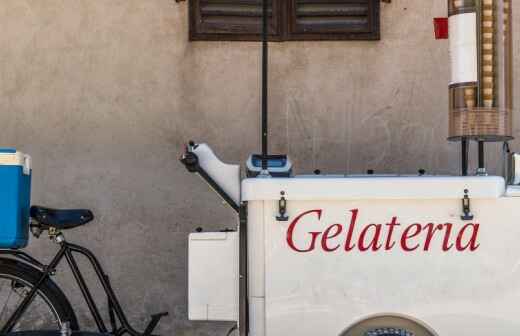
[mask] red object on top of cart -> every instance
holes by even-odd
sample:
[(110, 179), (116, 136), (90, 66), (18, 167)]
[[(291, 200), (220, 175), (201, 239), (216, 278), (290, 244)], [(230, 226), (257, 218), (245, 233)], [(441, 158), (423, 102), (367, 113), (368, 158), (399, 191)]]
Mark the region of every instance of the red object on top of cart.
[(441, 18), (434, 18), (434, 24), (435, 38), (438, 39), (448, 39), (449, 37), (449, 31), (448, 18), (443, 17)]

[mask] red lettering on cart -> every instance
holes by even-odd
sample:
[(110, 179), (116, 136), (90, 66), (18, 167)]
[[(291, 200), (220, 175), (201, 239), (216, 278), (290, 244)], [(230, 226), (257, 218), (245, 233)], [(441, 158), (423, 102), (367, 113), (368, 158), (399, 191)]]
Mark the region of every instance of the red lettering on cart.
[(358, 209), (353, 209), (355, 210), (351, 210), (352, 215), (351, 216), (351, 220), (349, 228), (345, 245), (345, 251), (347, 252), (351, 251), (355, 248), (356, 244), (352, 244), (352, 238), (354, 230), (355, 225), (357, 220), (358, 213)]
[[(342, 251), (347, 253), (356, 250), (363, 252), (376, 252), (381, 250), (388, 251), (398, 248), (405, 252), (429, 251), (436, 247), (445, 252), (452, 250), (463, 252), (467, 251), (472, 252), (476, 251), (480, 246), (478, 239), (480, 224), (470, 223), (463, 226), (458, 230), (453, 223), (435, 224), (435, 223), (402, 225), (395, 215), (386, 225), (374, 223), (364, 225), (358, 225), (359, 209), (350, 210), (349, 226), (338, 223), (324, 226), (321, 222), (323, 212), (321, 208), (300, 213), (290, 224), (287, 231), (287, 244), (294, 251), (301, 253), (313, 252), (319, 249), (327, 253)], [(322, 230), (317, 230), (320, 226), (325, 228)]]
[(442, 224), (436, 225), (433, 223), (428, 223), (425, 227), (426, 231), (427, 229), (427, 234), (423, 250), (428, 251), (430, 247), (431, 242), (434, 237), (436, 231), (442, 231), (443, 227), (443, 225)]
[[(381, 234), (381, 230), (382, 224), (370, 224), (364, 228), (361, 232), (359, 239), (359, 250), (364, 252), (370, 250), (374, 251), (378, 251), (382, 246), (379, 242)], [(366, 236), (369, 231), (373, 231), (372, 238), (367, 245), (365, 245), (366, 241)]]
[(408, 241), (417, 236), (421, 233), (422, 227), (421, 225), (416, 223), (409, 226), (405, 229), (401, 237), (401, 247), (404, 251), (409, 252), (414, 251), (419, 248), (420, 244), (418, 243), (412, 247), (408, 246)]
[(390, 250), (395, 246), (395, 242), (392, 240), (395, 227), (400, 225), (401, 224), (397, 222), (397, 217), (393, 217), (391, 221), (392, 222), (385, 224), (389, 227), (388, 230), (388, 234), (385, 246), (385, 250)]
[(309, 252), (314, 250), (316, 242), (317, 237), (322, 233), (320, 232), (309, 232), (311, 235), (311, 241), (310, 246), (306, 249), (300, 249), (296, 247), (293, 241), (293, 233), (297, 223), (299, 222), (301, 218), (309, 214), (316, 213), (319, 221), (321, 218), (322, 210), (312, 210), (305, 212), (296, 217), (289, 227), (287, 233), (287, 240), (288, 244), (294, 251), (299, 252)]
[[(471, 223), (464, 226), (459, 233), (457, 237), (456, 243), (456, 247), (458, 251), (463, 251), (469, 248), (471, 250), (469, 251), (474, 251), (478, 249), (480, 245), (477, 242), (478, 233), (479, 229), (479, 224), (471, 224)], [(466, 230), (469, 230), (467, 229), (471, 229), (471, 236), (469, 240), (466, 245), (463, 246), (463, 241), (465, 234)]]
[(446, 230), (442, 247), (444, 252), (446, 252), (450, 250), (453, 246), (452, 242), (451, 244), (449, 243), (451, 235), (453, 224), (449, 223), (447, 223), (443, 225), (446, 229)]
[[(323, 250), (327, 252), (332, 252), (338, 249), (339, 249), (340, 245), (339, 242), (336, 247), (330, 247), (327, 245), (327, 241), (336, 237), (341, 234), (343, 228), (341, 224), (333, 224), (326, 229), (323, 234), (321, 243), (322, 247)], [(331, 234), (331, 233), (334, 229), (336, 231), (335, 232)]]

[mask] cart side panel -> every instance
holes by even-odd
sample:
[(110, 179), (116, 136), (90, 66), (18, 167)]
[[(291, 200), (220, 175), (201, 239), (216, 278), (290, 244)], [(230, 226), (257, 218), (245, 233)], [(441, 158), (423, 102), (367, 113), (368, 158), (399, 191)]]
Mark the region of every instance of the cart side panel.
[[(454, 335), (462, 331), (473, 336), (505, 336), (520, 333), (520, 323), (517, 312), (520, 295), (520, 227), (520, 198), (472, 199), (471, 209), (475, 217), (470, 221), (461, 220), (462, 208), (460, 199), (412, 200), (293, 201), (288, 202), (289, 221), (281, 222), (275, 219), (278, 213), (278, 201), (266, 201), (264, 209), (265, 295), (265, 336), (297, 335), (302, 336), (339, 335), (351, 324), (369, 316), (387, 313), (400, 314), (418, 319), (441, 335)], [(427, 226), (430, 222), (437, 230), (428, 238)], [(394, 221), (393, 238), (387, 242), (391, 222)], [(350, 243), (347, 231), (354, 222)], [(447, 223), (451, 224), (451, 232), (446, 239)], [(372, 243), (377, 230), (381, 231), (376, 243)], [(364, 230), (364, 236), (361, 250), (359, 238)], [(317, 238), (313, 243), (313, 231)]]

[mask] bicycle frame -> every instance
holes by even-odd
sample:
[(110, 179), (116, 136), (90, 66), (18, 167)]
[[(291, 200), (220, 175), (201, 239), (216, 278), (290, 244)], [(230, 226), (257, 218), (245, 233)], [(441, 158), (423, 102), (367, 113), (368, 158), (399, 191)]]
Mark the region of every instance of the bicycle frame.
[[(157, 325), (161, 317), (166, 316), (167, 313), (152, 315), (152, 319), (146, 329), (143, 333), (138, 332), (130, 325), (126, 316), (110, 284), (109, 279), (95, 255), (90, 250), (78, 245), (66, 242), (64, 239), (59, 243), (61, 247), (56, 255), (48, 265), (44, 265), (26, 253), (21, 251), (13, 250), (0, 250), (0, 255), (11, 255), (25, 262), (33, 265), (41, 269), (43, 273), (42, 276), (13, 313), (5, 325), (0, 332), (2, 334), (9, 333), (33, 300), (38, 290), (41, 286), (50, 276), (55, 274), (56, 268), (65, 257), (97, 326), (100, 333), (108, 333), (108, 330), (75, 259), (74, 252), (82, 255), (88, 259), (96, 274), (108, 298), (110, 319), (112, 329), (111, 334), (118, 336), (126, 334), (133, 336), (150, 336)], [(117, 327), (115, 316), (119, 321), (120, 327)]]

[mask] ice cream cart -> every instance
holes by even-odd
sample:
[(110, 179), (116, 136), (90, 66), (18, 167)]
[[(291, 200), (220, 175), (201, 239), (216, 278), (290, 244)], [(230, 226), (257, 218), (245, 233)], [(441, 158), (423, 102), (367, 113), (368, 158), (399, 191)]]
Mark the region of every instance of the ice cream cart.
[[(518, 307), (520, 300), (520, 157), (509, 151), (508, 141), (512, 139), (512, 73), (511, 0), (448, 0), (452, 78), (449, 86), (450, 104), (449, 140), (461, 143), (461, 174), (456, 176), (429, 175), (422, 171), (414, 175), (293, 175), (289, 157), (267, 155), (266, 98), (264, 94), (263, 154), (251, 156), (245, 167), (246, 178), (241, 177), (239, 166), (222, 163), (206, 144), (189, 143), (182, 159), (187, 168), (203, 177), (240, 216), (236, 229), (219, 232), (195, 232), (189, 236), (189, 319), (196, 320), (237, 322), (240, 336), (298, 336), (451, 336), (455, 335), (502, 336), (520, 334)], [(489, 176), (485, 169), (485, 142), (504, 142), (504, 176)], [(468, 171), (469, 144), (472, 140), (479, 144), (479, 168), (474, 174)]]

